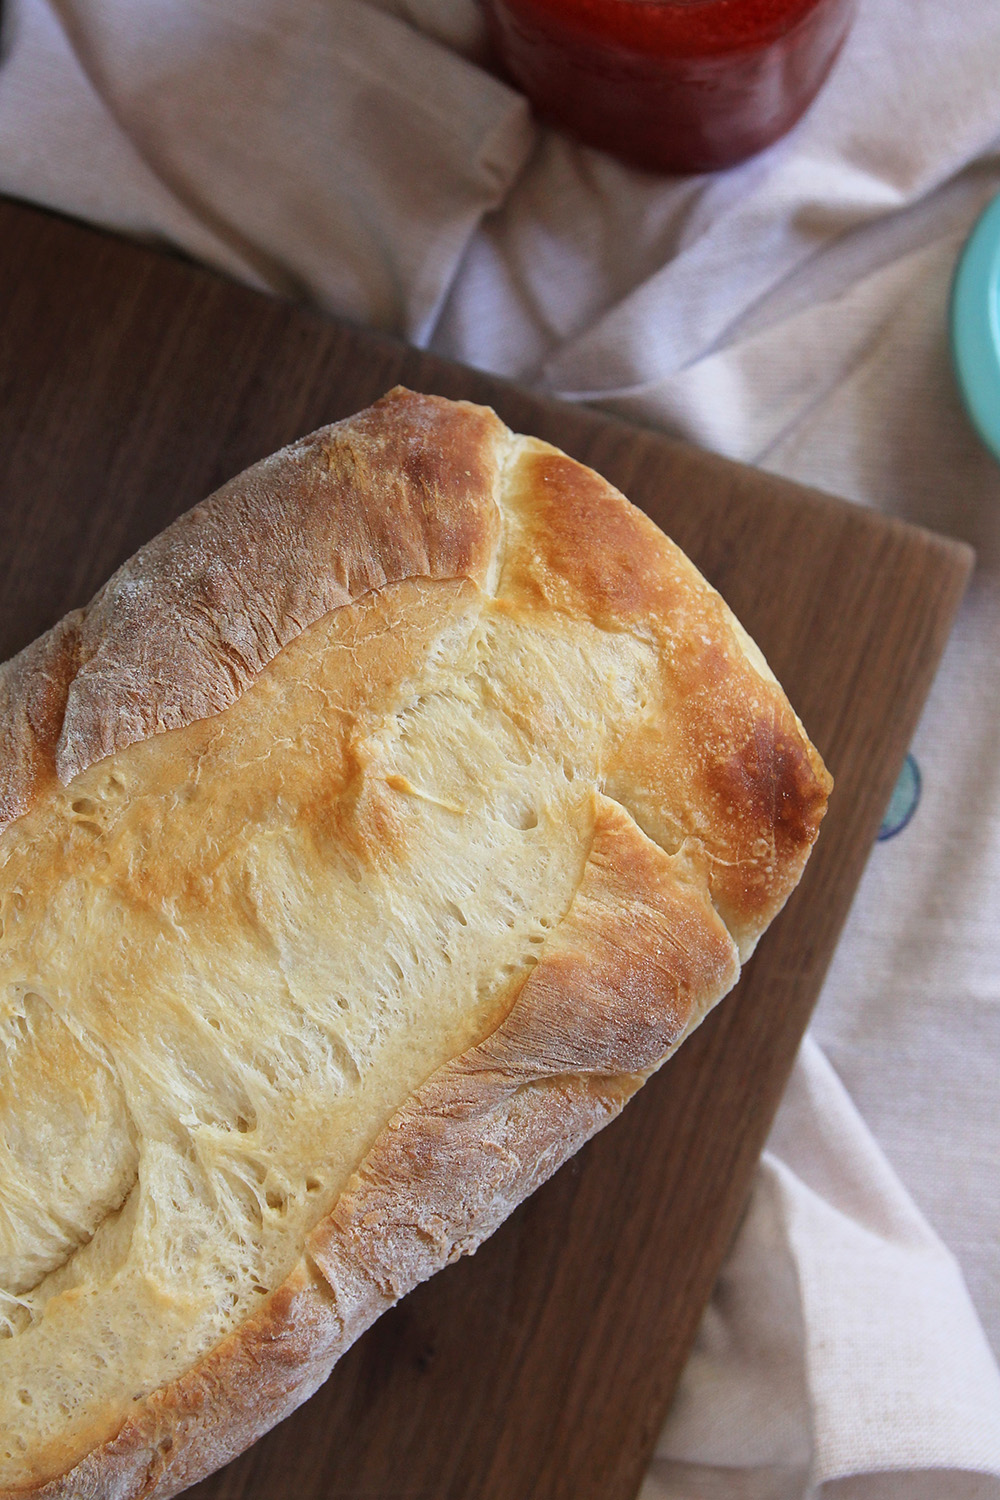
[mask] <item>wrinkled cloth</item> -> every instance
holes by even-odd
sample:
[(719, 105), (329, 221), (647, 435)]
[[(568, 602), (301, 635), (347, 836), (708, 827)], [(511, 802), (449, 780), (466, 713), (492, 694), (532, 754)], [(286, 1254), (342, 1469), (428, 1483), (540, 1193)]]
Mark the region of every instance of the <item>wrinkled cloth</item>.
[(954, 260), (978, 212), (1000, 187), (1000, 9), (975, 0), (863, 0), (855, 30), (818, 102), (789, 137), (753, 161), (718, 176), (668, 179), (641, 174), (533, 124), (523, 99), (490, 72), (475, 0), (20, 0), (7, 10), (0, 88), (0, 189), (185, 251), (252, 284), (294, 296), (572, 400), (588, 402), (973, 542), (980, 562), (912, 749), (923, 795), (902, 830), (875, 848), (731, 1251), (641, 1495), (649, 1500), (994, 1500), (1000, 1492), (1000, 1121), (1000, 698), (995, 687), (1000, 621), (1000, 467), (979, 445), (961, 412), (947, 360), (946, 311)]

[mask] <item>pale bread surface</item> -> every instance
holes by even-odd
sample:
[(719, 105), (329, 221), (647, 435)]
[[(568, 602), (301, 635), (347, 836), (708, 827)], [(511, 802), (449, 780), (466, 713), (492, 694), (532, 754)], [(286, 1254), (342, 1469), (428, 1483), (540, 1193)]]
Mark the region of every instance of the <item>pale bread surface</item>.
[(305, 1397), (365, 1326), (415, 1283), (478, 1243), (626, 1100), (734, 982), (743, 959), (797, 882), (824, 810), (830, 779), (767, 666), (718, 596), (671, 543), (603, 480), (546, 445), (513, 435), (486, 410), (398, 391), (350, 421), (322, 430), (244, 474), (142, 549), (96, 598), (0, 670), (0, 1280), (0, 1495), (167, 1497), (229, 1459)]

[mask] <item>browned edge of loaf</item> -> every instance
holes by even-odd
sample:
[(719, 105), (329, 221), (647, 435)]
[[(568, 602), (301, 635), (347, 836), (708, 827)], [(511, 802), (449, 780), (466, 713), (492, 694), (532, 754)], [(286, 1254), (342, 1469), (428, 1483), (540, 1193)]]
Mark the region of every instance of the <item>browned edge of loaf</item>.
[[(313, 1392), (361, 1332), (400, 1296), (448, 1261), (475, 1249), (518, 1204), (613, 1116), (735, 980), (739, 967), (737, 949), (716, 909), (725, 905), (676, 873), (672, 859), (611, 799), (596, 795), (593, 841), (580, 888), (503, 1023), (488, 1039), (438, 1070), (389, 1122), (332, 1211), (313, 1231), (300, 1262), (264, 1305), (183, 1375), (138, 1403), (120, 1430), (81, 1458), (79, 1444), (3, 1500), (132, 1500), (173, 1495), (234, 1457)], [(226, 709), (285, 644), (322, 616), (378, 588), (413, 577), (486, 581), (501, 522), (492, 490), (504, 425), (487, 409), (396, 390), (357, 416), (311, 435), (236, 478), (141, 549), (93, 599), (0, 669), (0, 829), (24, 813), (56, 778), (64, 784), (103, 755)], [(540, 573), (546, 605), (629, 621), (666, 607), (654, 575), (664, 537), (607, 483), (543, 444), (534, 454), (549, 566)], [(775, 787), (779, 787), (782, 841), (766, 887), (742, 893), (755, 930), (764, 928), (796, 883), (822, 818), (831, 781), (779, 689), (766, 684), (770, 717), (763, 754), (759, 722), (746, 734), (749, 751), (714, 769), (720, 796), (738, 800), (755, 827), (775, 817)], [(574, 573), (570, 598), (559, 598), (562, 571)]]

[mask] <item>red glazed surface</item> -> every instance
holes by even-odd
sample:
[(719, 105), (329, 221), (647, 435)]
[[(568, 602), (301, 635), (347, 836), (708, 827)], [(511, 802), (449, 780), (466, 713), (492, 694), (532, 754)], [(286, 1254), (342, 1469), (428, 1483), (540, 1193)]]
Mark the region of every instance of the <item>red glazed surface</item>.
[(839, 52), (853, 17), (855, 0), (485, 0), (495, 42), (509, 73), (542, 114), (581, 139), (650, 169), (671, 172), (703, 171), (731, 165), (770, 144), (792, 126), (812, 101)]

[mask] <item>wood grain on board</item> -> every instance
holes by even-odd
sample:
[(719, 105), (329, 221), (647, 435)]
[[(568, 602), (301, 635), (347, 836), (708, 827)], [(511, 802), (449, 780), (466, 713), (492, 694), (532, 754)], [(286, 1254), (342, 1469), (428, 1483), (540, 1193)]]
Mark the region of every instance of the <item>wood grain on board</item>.
[(734, 993), (613, 1124), (512, 1217), (483, 1249), (417, 1290), (362, 1338), (318, 1395), (248, 1453), (190, 1493), (209, 1500), (632, 1500), (746, 1196), (752, 1173), (928, 688), (969, 571), (966, 548), (596, 413), (546, 400), (416, 350), (246, 290), (184, 262), (13, 203), (0, 204), (0, 658), (16, 650), (91, 593), (145, 539), (238, 470), (313, 427), (355, 411), (395, 383), (490, 403), (513, 428), (546, 437), (608, 476), (680, 543), (730, 603), (764, 650), (837, 780), (829, 815), (802, 886), (764, 939)]

